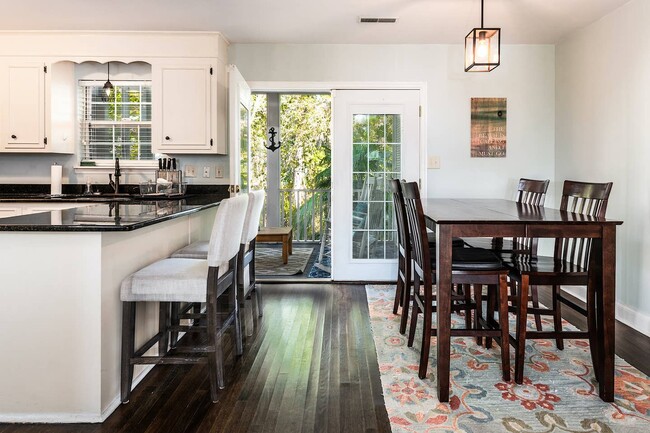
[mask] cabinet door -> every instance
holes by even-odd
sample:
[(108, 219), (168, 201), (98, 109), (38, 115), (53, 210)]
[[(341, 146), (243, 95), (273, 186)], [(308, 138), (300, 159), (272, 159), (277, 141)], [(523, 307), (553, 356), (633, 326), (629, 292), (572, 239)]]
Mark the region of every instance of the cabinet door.
[(165, 66), (159, 67), (153, 78), (159, 80), (153, 87), (159, 91), (154, 93), (153, 103), (155, 108), (153, 121), (157, 126), (152, 145), (155, 153), (211, 153), (214, 147), (213, 136), (214, 130), (212, 118), (217, 114), (213, 112), (215, 86), (213, 82), (213, 71), (211, 65), (179, 66)]
[(8, 66), (7, 113), (7, 125), (5, 141), (5, 148), (18, 150), (23, 149), (45, 149), (46, 145), (45, 132), (45, 75), (44, 64), (13, 64)]

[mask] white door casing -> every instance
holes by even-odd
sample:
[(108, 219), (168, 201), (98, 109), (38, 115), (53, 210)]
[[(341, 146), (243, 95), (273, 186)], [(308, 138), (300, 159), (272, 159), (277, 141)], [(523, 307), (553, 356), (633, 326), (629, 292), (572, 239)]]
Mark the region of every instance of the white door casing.
[[(250, 117), (252, 96), (250, 87), (235, 65), (228, 65), (229, 83), (229, 88), (228, 109), (229, 117), (228, 121), (229, 131), (230, 177), (231, 193), (234, 194), (240, 190), (244, 191), (248, 191), (250, 176), (250, 127), (251, 121)], [(243, 151), (247, 154), (242, 155)]]

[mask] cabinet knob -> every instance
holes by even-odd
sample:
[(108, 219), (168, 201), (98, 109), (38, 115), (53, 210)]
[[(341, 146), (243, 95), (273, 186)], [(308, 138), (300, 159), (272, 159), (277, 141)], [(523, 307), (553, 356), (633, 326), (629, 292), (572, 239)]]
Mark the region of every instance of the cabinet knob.
[(170, 140), (170, 138), (171, 137), (167, 136), (166, 135), (165, 140)]
[(17, 139), (17, 136), (14, 134), (12, 134), (11, 137), (13, 139)]

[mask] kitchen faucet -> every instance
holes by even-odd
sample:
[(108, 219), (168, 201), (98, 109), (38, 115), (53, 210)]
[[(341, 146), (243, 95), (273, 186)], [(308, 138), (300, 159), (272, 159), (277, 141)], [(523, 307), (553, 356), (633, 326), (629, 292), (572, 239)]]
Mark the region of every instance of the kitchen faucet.
[[(114, 175), (109, 174), (109, 186), (111, 186), (114, 190), (115, 194), (119, 193), (119, 186), (120, 184), (119, 179), (121, 175), (121, 173), (119, 163), (119, 158), (115, 158), (115, 168)], [(113, 179), (113, 175), (115, 179), (114, 181)]]

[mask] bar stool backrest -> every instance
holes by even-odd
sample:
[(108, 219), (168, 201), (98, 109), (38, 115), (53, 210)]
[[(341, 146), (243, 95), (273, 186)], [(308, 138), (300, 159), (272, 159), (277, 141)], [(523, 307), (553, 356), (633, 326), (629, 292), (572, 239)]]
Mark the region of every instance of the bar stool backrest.
[(248, 194), (249, 199), (244, 224), (241, 241), (241, 244), (246, 244), (252, 241), (257, 236), (262, 210), (264, 205), (265, 193), (262, 189), (261, 190), (253, 191)]
[[(590, 217), (604, 218), (607, 210), (608, 200), (613, 184), (612, 182), (604, 183), (590, 183), (566, 180), (564, 181), (560, 210), (566, 211)], [(570, 262), (578, 265), (585, 269), (588, 267), (589, 254), (591, 247), (591, 239), (583, 238), (556, 238), (554, 258)]]
[(219, 205), (216, 213), (211, 235), (208, 249), (207, 262), (210, 267), (219, 267), (229, 261), (238, 254), (240, 247), (245, 217), (248, 204), (248, 195), (239, 195), (239, 196), (223, 200)]

